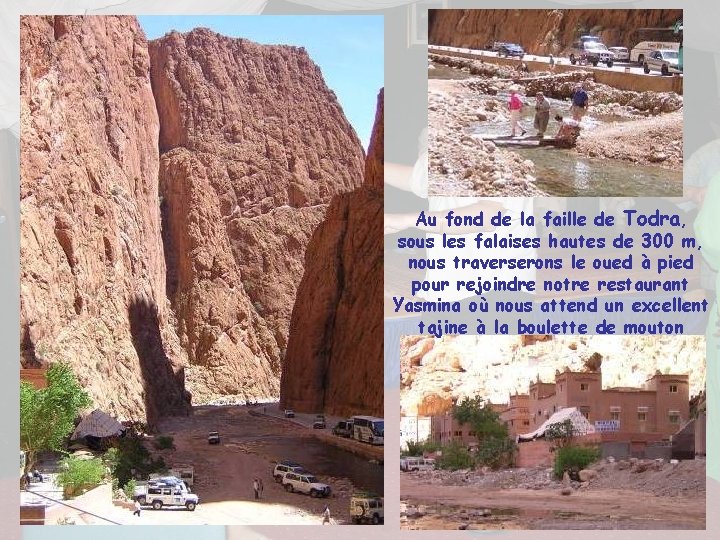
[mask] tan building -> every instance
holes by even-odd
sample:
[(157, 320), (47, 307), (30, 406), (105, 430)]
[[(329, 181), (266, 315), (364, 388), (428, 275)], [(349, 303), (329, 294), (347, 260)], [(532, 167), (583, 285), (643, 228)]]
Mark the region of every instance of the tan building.
[[(509, 407), (500, 415), (505, 422), (513, 421), (507, 426), (515, 433), (534, 431), (557, 410), (568, 407), (577, 407), (589, 421), (601, 431), (605, 429), (622, 433), (655, 433), (668, 437), (676, 432), (689, 418), (689, 386), (688, 375), (656, 373), (642, 388), (602, 388), (602, 372), (556, 372), (555, 383), (534, 382), (530, 385), (528, 395), (511, 396)], [(526, 420), (528, 425), (518, 431), (517, 424)], [(523, 418), (521, 411), (527, 408), (527, 416)], [(525, 402), (528, 407), (521, 407)]]

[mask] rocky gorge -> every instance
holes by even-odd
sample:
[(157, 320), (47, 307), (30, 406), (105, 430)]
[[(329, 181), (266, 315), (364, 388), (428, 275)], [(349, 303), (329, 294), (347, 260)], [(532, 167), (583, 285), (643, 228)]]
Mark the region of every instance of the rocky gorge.
[[(200, 29), (148, 41), (134, 16), (29, 16), (21, 18), (21, 366), (36, 367), (59, 361), (69, 362), (96, 405), (118, 416), (152, 422), (161, 416), (186, 412), (189, 406), (230, 395), (239, 401), (279, 398), (281, 371), (296, 362), (287, 350), (295, 296), (306, 266), (306, 248), (322, 223), (327, 235), (342, 236), (336, 216), (345, 215), (343, 194), (358, 189), (370, 200), (377, 199), (378, 177), (382, 181), (382, 143), (366, 160), (362, 146), (321, 72), (302, 47), (266, 46)], [(371, 211), (353, 238), (360, 243), (372, 232)], [(364, 356), (362, 361), (383, 372), (379, 354)], [(344, 265), (351, 266), (356, 245), (346, 241)], [(377, 396), (345, 396), (357, 405), (377, 401)], [(330, 306), (322, 304), (309, 309), (316, 315)], [(376, 247), (374, 239), (366, 245), (368, 258)], [(319, 383), (331, 386), (334, 376)]]

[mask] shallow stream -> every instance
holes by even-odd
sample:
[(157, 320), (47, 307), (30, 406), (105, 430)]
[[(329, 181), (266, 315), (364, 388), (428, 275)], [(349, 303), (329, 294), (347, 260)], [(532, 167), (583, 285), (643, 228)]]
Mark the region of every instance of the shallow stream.
[[(580, 196), (584, 197), (607, 196), (682, 196), (682, 172), (606, 158), (590, 158), (578, 155), (574, 150), (540, 146), (534, 147), (507, 147), (512, 151), (534, 162), (538, 187), (553, 196)], [(509, 120), (498, 122), (479, 122), (469, 130), (477, 135), (510, 135)], [(551, 99), (551, 117), (546, 137), (554, 137), (560, 124), (553, 119), (556, 114), (569, 117), (569, 102)], [(456, 69), (436, 64), (434, 69), (428, 71), (429, 78), (450, 79), (464, 79), (470, 75)], [(590, 130), (614, 121), (633, 121), (622, 117), (608, 116), (595, 117), (588, 115), (583, 121), (583, 126)], [(534, 108), (530, 106), (523, 109), (522, 124), (529, 134), (536, 134), (533, 127)], [(503, 104), (508, 100), (508, 94), (500, 92), (497, 96), (478, 94), (480, 99), (494, 99)]]

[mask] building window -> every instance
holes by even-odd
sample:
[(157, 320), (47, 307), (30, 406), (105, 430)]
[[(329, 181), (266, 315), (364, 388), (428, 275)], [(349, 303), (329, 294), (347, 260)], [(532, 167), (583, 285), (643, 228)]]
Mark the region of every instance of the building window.
[(585, 406), (581, 406), (580, 409), (581, 414), (587, 419), (589, 419), (590, 407)]
[(462, 436), (462, 431), (460, 431), (456, 430), (454, 433), (455, 436)]
[(563, 386), (561, 383), (559, 386), (559, 392), (562, 392), (563, 390)]
[(647, 413), (645, 412), (638, 412), (638, 421), (643, 422), (647, 420)]
[(614, 411), (610, 413), (610, 419), (613, 420), (620, 420), (620, 412), (618, 412)]
[(580, 386), (580, 390), (583, 391), (588, 391), (589, 387), (589, 384), (587, 383), (581, 383)]
[(669, 392), (672, 393), (677, 393), (678, 391), (678, 386), (674, 384), (673, 384), (669, 386)]
[(669, 422), (672, 424), (679, 424), (680, 422), (680, 415), (678, 411), (670, 411), (668, 417)]
[(529, 426), (530, 423), (529, 420), (523, 420), (523, 425), (528, 426)]

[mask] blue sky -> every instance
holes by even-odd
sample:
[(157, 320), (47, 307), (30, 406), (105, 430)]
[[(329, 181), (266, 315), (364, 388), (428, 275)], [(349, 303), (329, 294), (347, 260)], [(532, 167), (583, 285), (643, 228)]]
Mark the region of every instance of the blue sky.
[(384, 32), (382, 16), (261, 16), (138, 16), (139, 21), (148, 39), (158, 38), (173, 30), (185, 32), (197, 27), (206, 27), (226, 36), (246, 38), (261, 44), (285, 44), (305, 47), (315, 63), (320, 66), (327, 85), (335, 92), (348, 119), (367, 150), (375, 114), (377, 93), (384, 84)]

